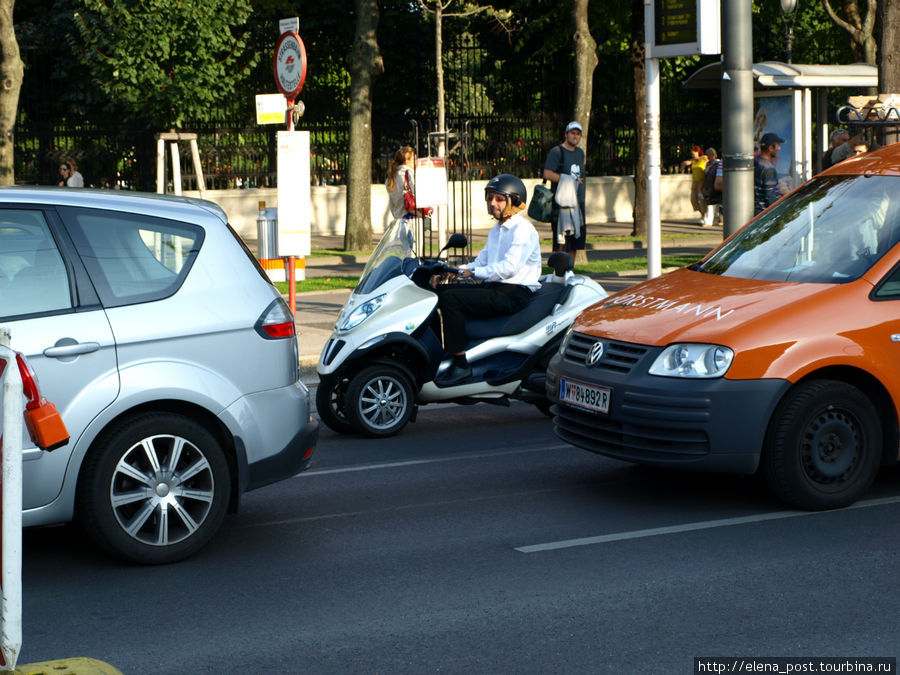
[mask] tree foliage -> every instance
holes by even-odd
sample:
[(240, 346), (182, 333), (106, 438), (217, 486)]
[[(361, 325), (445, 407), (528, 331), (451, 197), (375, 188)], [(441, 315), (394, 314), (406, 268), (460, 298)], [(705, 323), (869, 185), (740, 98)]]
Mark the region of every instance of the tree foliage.
[(144, 119), (157, 128), (179, 127), (187, 120), (209, 119), (214, 108), (235, 91), (236, 84), (247, 75), (260, 56), (259, 52), (247, 50), (245, 25), (252, 11), (248, 0), (206, 0), (202, 2), (173, 2), (169, 0), (81, 0), (82, 8), (74, 14), (76, 34), (69, 33), (70, 46), (89, 70), (95, 87), (126, 110), (131, 119)]

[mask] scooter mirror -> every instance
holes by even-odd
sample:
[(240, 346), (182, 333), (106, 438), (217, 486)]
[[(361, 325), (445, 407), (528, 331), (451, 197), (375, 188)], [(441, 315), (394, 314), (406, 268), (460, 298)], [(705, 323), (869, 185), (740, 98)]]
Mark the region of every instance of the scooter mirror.
[(455, 233), (451, 235), (446, 244), (441, 250), (441, 253), (449, 248), (462, 248), (466, 247), (468, 242), (467, 238), (464, 234), (460, 233)]
[(568, 253), (561, 251), (557, 251), (550, 255), (547, 263), (550, 268), (553, 269), (556, 276), (564, 276), (565, 272), (573, 269), (574, 265), (571, 257)]

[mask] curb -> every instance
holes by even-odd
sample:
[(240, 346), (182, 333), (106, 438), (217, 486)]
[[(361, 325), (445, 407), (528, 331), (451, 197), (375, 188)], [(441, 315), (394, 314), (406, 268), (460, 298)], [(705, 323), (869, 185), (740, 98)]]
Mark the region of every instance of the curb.
[(84, 657), (75, 657), (67, 659), (60, 659), (17, 666), (12, 672), (16, 675), (123, 675), (123, 673), (109, 664), (95, 659)]

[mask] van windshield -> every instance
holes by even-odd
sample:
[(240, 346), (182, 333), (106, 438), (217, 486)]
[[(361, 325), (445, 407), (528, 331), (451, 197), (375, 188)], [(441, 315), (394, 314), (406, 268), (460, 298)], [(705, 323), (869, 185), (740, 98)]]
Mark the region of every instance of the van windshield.
[(900, 240), (900, 178), (887, 176), (827, 176), (812, 180), (743, 229), (731, 240), (720, 247), (707, 261), (692, 268), (703, 272), (725, 276), (776, 281), (823, 283), (845, 283), (859, 278)]

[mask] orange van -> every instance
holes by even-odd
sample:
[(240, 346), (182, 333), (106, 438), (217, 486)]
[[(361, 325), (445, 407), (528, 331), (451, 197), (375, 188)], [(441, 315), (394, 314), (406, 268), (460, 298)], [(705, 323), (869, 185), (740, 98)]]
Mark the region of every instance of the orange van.
[(900, 187), (900, 143), (834, 166), (785, 196), (695, 264), (609, 296), (580, 315), (548, 367), (547, 392), (554, 405), (554, 430), (561, 439), (590, 451), (635, 463), (749, 474), (761, 469), (774, 492), (787, 503), (806, 509), (826, 509), (850, 505), (868, 489), (881, 465), (897, 463), (900, 439)]

